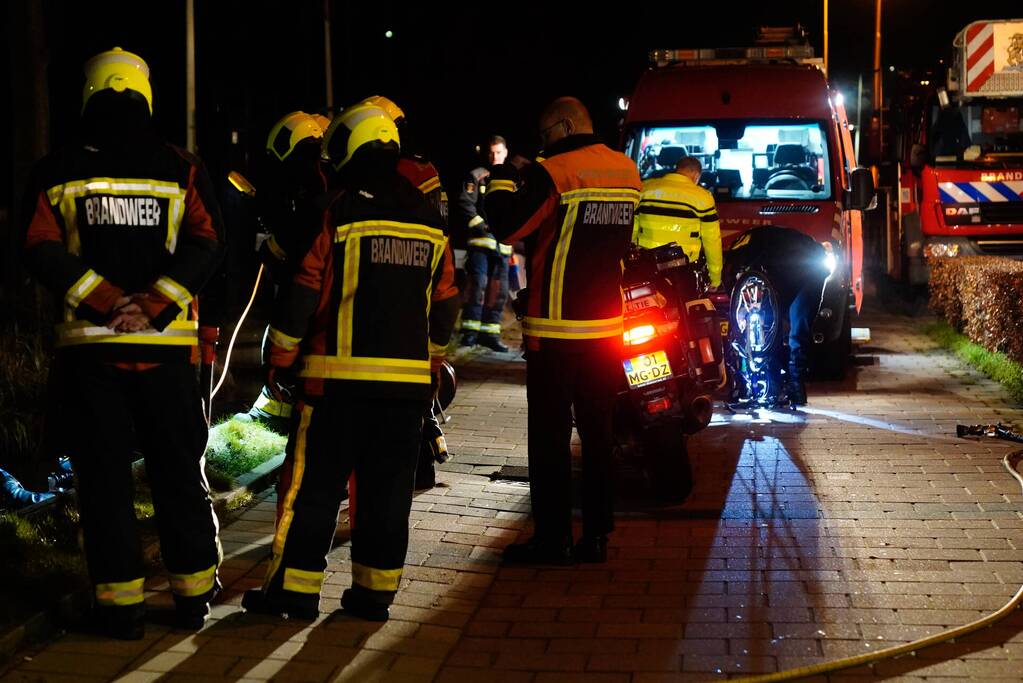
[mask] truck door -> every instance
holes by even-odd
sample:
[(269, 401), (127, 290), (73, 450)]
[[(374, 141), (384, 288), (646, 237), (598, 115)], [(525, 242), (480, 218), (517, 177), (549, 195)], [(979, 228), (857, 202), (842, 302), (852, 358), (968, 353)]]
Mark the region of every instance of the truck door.
[[(843, 238), (847, 246), (846, 256), (850, 264), (850, 282), (857, 312), (861, 311), (863, 296), (863, 240), (862, 211), (843, 209), (845, 230)], [(846, 188), (850, 186), (849, 174), (856, 165), (855, 153), (849, 129), (844, 103), (835, 101), (837, 132), (841, 146), (842, 166), (841, 187)]]

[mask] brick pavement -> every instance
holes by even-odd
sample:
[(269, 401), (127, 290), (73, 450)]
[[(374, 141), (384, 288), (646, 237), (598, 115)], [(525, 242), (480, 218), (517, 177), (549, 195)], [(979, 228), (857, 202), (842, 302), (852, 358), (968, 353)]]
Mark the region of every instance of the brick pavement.
[[(689, 443), (698, 485), (684, 506), (653, 509), (634, 485), (627, 485), (607, 564), (564, 568), (502, 568), (499, 550), (528, 527), (528, 489), (488, 478), (500, 465), (525, 465), (525, 403), (522, 362), (483, 354), (463, 359), (458, 398), (446, 433), (456, 459), (441, 468), (440, 487), (415, 497), (407, 568), (390, 623), (373, 626), (334, 614), (307, 626), (240, 613), (240, 593), (261, 582), (273, 519), (272, 497), (254, 506), (224, 530), (226, 599), (205, 631), (191, 636), (153, 625), (139, 643), (108, 642), (73, 632), (16, 660), (2, 681), (224, 681), (491, 681), (645, 683), (723, 678), (733, 674), (768, 672), (869, 651), (964, 623), (1004, 604), (1023, 580), (1023, 518), (1018, 487), (998, 463), (1009, 446), (951, 439), (956, 422), (1020, 421), (1023, 416), (997, 386), (934, 347), (913, 329), (920, 322), (878, 314), (865, 317), (874, 335), (846, 382), (813, 385), (807, 412), (721, 417)], [(1013, 680), (1023, 679), (1023, 616), (1018, 613), (998, 626), (917, 655), (831, 676), (831, 680)], [(341, 525), (321, 606), (332, 611), (350, 580), (345, 525)], [(169, 604), (164, 580), (149, 581), (151, 603)]]

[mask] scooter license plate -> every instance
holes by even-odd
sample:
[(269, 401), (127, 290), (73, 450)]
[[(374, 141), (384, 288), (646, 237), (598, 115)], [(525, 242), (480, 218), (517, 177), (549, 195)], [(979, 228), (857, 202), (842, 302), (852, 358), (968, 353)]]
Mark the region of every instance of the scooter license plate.
[(665, 351), (656, 351), (648, 354), (643, 354), (623, 361), (623, 366), (630, 388), (642, 386), (668, 378), (672, 377), (672, 370)]

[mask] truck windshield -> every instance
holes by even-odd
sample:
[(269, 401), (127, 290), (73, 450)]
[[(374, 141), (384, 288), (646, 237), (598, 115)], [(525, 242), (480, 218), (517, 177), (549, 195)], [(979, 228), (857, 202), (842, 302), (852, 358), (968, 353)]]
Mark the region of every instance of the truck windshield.
[(1018, 166), (1023, 159), (1023, 131), (1020, 114), (1023, 109), (1023, 100), (1000, 100), (985, 102), (976, 102), (943, 108), (937, 106), (931, 107), (931, 153), (938, 165), (951, 165), (962, 166), (967, 149), (974, 146), (980, 147), (974, 156), (972, 166), (998, 167), (1007, 164)]
[(626, 139), (626, 154), (636, 161), (643, 179), (660, 176), (674, 170), (681, 156), (690, 156), (700, 160), (703, 169), (700, 184), (712, 190), (718, 200), (751, 199), (821, 200), (831, 198), (832, 188), (827, 139), (819, 122), (776, 122), (730, 120), (707, 122), (690, 122), (673, 125), (639, 126)]

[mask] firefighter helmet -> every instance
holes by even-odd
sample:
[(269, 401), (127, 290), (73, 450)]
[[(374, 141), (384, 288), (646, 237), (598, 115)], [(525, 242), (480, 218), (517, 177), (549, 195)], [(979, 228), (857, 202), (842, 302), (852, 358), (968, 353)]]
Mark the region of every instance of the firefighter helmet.
[(123, 50), (118, 46), (110, 50), (102, 52), (94, 56), (85, 63), (84, 70), (86, 79), (83, 91), (83, 111), (90, 98), (98, 92), (109, 89), (118, 92), (132, 91), (146, 100), (150, 114), (152, 114), (152, 91), (149, 79), (149, 68), (145, 61), (137, 55)]
[(299, 144), (308, 140), (315, 141), (318, 145), (325, 131), (315, 117), (304, 112), (296, 111), (286, 115), (277, 122), (271, 129), (267, 141), (267, 152), (272, 156), (281, 161), (287, 159)]
[(389, 117), (394, 121), (397, 126), (401, 126), (405, 118), (404, 112), (398, 105), (388, 98), (378, 95), (374, 95), (363, 100), (362, 103), (378, 107), (384, 110)]
[(322, 143), (322, 157), (329, 162), (334, 170), (338, 171), (349, 162), (357, 150), (366, 145), (374, 145), (386, 148), (398, 149), (400, 144), (399, 135), (394, 122), (382, 108), (360, 102), (335, 116), (325, 134)]
[(311, 114), (312, 117), (321, 128), (325, 132), (329, 126), (331, 119), (325, 115), (319, 114)]

